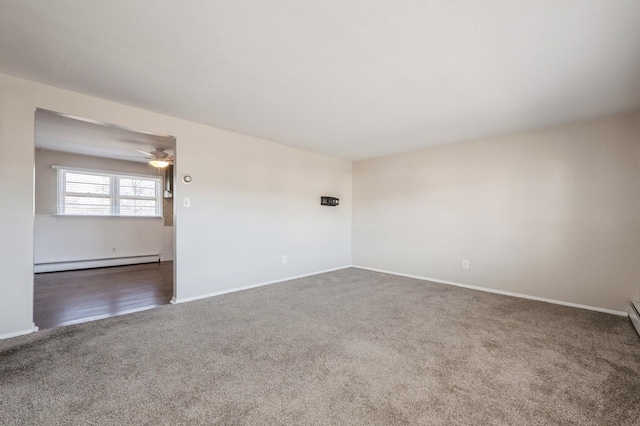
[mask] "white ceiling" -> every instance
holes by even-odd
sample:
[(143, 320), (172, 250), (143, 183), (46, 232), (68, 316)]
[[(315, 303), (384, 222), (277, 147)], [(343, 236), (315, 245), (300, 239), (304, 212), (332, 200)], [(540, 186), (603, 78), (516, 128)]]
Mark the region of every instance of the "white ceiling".
[(170, 136), (153, 135), (120, 128), (109, 125), (103, 125), (85, 121), (82, 119), (66, 117), (57, 113), (39, 109), (35, 113), (35, 146), (39, 148), (114, 159), (144, 163), (149, 162), (144, 154), (137, 152), (138, 149), (147, 152), (151, 151), (158, 147), (165, 148), (168, 153), (174, 154), (175, 139)]
[(82, 0), (52, 1), (30, 0), (0, 0), (0, 68), (1, 72), (322, 153), (349, 159), (361, 159), (521, 130), (640, 110), (640, 0), (323, 0), (217, 1), (137, 0), (122, 1)]

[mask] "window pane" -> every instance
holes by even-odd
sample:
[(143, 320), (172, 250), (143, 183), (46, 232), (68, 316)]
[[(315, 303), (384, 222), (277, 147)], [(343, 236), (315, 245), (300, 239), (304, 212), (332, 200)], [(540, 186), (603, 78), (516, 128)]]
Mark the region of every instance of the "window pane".
[(64, 203), (65, 203), (64, 212), (66, 214), (102, 215), (107, 215), (111, 214), (111, 202), (109, 198), (88, 197), (76, 196), (65, 196)]
[(91, 183), (105, 185), (109, 185), (110, 181), (110, 177), (108, 176), (88, 174), (75, 173), (71, 172), (66, 172), (65, 177), (67, 182)]
[(157, 196), (156, 185), (156, 181), (148, 179), (124, 178), (119, 178), (119, 192), (121, 196), (147, 197), (154, 198)]
[(120, 199), (120, 214), (130, 216), (157, 216), (157, 200), (129, 199)]
[(65, 175), (66, 193), (91, 194), (109, 195), (110, 189), (110, 177), (97, 175), (86, 174), (67, 172)]
[(67, 182), (66, 187), (66, 193), (90, 194), (94, 194), (109, 195), (109, 185), (105, 185), (90, 183), (79, 183)]

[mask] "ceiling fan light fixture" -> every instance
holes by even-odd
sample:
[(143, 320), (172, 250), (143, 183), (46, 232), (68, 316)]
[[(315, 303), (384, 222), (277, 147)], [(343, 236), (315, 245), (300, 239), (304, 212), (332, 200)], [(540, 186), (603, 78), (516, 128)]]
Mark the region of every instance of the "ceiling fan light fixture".
[(153, 167), (160, 168), (160, 169), (165, 168), (170, 165), (170, 162), (165, 160), (159, 159), (151, 159), (148, 164)]

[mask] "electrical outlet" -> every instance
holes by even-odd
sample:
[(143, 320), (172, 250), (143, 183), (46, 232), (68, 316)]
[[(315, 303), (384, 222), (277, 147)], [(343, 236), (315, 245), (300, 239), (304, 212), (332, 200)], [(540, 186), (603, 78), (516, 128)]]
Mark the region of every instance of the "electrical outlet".
[(282, 262), (283, 264), (287, 263), (288, 259), (287, 260), (287, 255), (283, 255), (282, 258)]
[(463, 259), (462, 264), (463, 269), (469, 269), (469, 260), (464, 260)]
[(113, 247), (112, 250), (113, 253), (116, 253), (117, 252), (117, 248), (115, 247)]

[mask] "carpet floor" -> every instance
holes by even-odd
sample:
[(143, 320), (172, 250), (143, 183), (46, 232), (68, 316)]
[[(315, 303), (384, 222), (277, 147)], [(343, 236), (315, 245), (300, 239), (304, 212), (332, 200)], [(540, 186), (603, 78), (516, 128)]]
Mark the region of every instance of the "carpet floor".
[(38, 332), (30, 335), (0, 341), (0, 425), (122, 424), (153, 425), (205, 424), (251, 425), (260, 424), (350, 425), (399, 424), (515, 424), (638, 425), (640, 413), (640, 342), (628, 318), (493, 294), (351, 268), (208, 299)]

